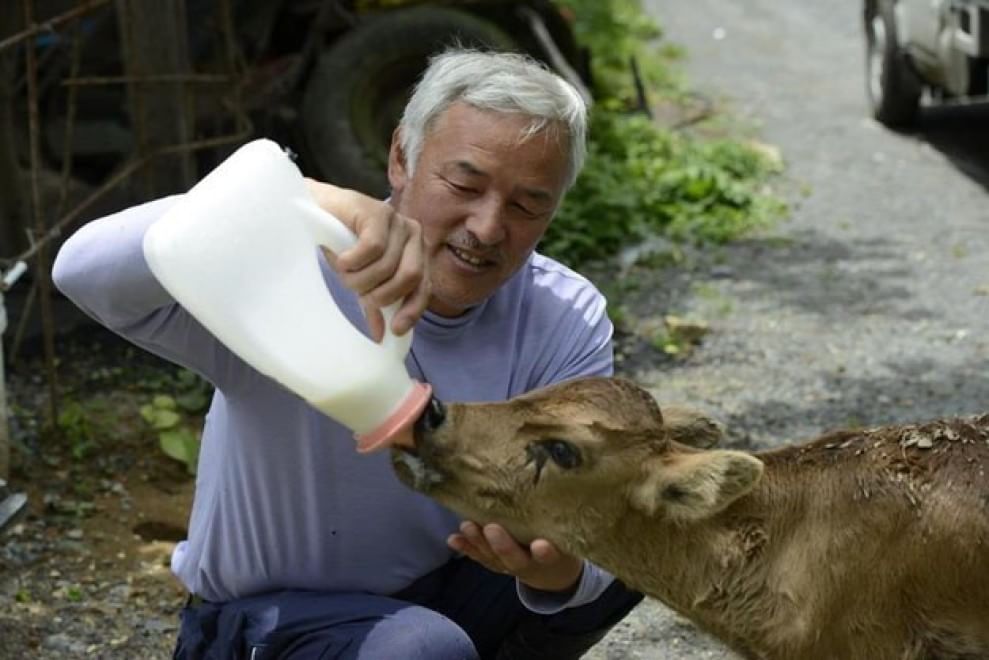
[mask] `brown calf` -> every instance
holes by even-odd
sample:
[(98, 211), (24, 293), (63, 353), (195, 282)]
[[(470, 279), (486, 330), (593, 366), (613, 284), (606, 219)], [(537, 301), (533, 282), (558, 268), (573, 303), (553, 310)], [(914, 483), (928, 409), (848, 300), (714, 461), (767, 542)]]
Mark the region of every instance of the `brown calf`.
[(473, 521), (501, 523), (522, 541), (541, 536), (611, 572), (630, 586), (662, 601), (749, 658), (800, 660), (970, 660), (989, 657), (989, 416), (832, 433), (809, 443), (755, 454), (690, 448), (689, 429), (711, 428), (681, 413), (671, 428), (649, 394), (626, 380), (597, 378), (556, 385), (504, 403), (450, 405), (446, 411), (435, 407), (418, 430), (416, 451), (392, 453), (399, 478)]

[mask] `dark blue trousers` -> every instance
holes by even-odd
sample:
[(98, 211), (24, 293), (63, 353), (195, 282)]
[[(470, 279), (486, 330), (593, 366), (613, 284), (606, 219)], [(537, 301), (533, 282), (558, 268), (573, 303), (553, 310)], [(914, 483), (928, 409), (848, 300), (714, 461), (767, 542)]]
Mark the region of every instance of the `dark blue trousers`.
[(552, 615), (538, 615), (526, 609), (518, 599), (514, 578), (490, 572), (469, 559), (455, 559), (391, 597), (357, 593), (328, 593), (301, 591), (281, 591), (224, 603), (204, 603), (184, 608), (174, 660), (311, 660), (566, 660), (578, 658), (599, 640), (643, 598), (616, 580), (596, 601)]

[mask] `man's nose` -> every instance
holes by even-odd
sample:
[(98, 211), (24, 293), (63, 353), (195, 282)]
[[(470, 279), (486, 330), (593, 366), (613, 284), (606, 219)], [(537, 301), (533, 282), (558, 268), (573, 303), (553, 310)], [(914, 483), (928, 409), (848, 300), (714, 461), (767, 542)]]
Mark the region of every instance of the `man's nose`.
[(506, 234), (502, 213), (501, 205), (496, 199), (480, 200), (473, 209), (466, 223), (466, 228), (484, 245), (496, 245), (504, 239)]

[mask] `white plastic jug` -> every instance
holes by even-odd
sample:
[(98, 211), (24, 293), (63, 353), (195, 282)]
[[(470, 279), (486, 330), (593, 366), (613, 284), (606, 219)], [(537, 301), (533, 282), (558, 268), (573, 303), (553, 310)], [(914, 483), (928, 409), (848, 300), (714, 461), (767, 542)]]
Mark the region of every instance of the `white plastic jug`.
[[(403, 364), (413, 333), (398, 337), (388, 329), (380, 345), (358, 331), (337, 307), (323, 280), (318, 261), (318, 245), (339, 254), (357, 242), (352, 231), (315, 203), (298, 168), (281, 148), (270, 140), (259, 139), (243, 145), (202, 180), (146, 232), (143, 247), (146, 259), (157, 280), (193, 316), (236, 355), (358, 434), (358, 451), (371, 451), (391, 444), (397, 436), (412, 438), (408, 430), (430, 399), (430, 386), (412, 380)], [(396, 309), (384, 309), (387, 326)]]

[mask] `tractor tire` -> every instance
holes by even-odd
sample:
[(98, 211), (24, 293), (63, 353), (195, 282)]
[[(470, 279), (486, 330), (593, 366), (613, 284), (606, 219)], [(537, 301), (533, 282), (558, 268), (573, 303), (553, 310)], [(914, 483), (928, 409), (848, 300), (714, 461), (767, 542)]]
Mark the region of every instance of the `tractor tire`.
[(312, 176), (377, 197), (388, 195), (387, 160), (391, 137), (414, 85), (426, 67), (430, 56), (453, 44), (496, 50), (518, 50), (517, 44), (495, 24), (463, 11), (437, 7), (416, 7), (379, 14), (350, 30), (319, 57), (305, 88), (302, 106), (302, 148), (304, 163)]

